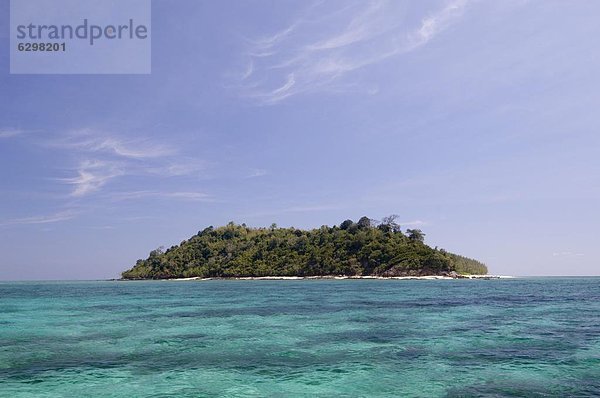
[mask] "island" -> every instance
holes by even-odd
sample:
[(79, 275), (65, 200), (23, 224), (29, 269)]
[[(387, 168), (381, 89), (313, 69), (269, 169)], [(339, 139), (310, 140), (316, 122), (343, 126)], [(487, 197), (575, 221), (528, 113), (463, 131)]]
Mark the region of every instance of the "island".
[(138, 260), (132, 268), (121, 273), (124, 280), (161, 279), (227, 278), (324, 277), (416, 277), (435, 276), (456, 278), (462, 276), (487, 274), (487, 267), (481, 262), (436, 247), (432, 248), (424, 243), (424, 233), (418, 229), (408, 229), (403, 233), (395, 215), (376, 221), (364, 216), (357, 221), (347, 220), (336, 226), (325, 226), (315, 229), (279, 228), (274, 224), (267, 228), (253, 228), (231, 222), (221, 227), (207, 227), (189, 239), (167, 249), (160, 248), (150, 252), (148, 258)]

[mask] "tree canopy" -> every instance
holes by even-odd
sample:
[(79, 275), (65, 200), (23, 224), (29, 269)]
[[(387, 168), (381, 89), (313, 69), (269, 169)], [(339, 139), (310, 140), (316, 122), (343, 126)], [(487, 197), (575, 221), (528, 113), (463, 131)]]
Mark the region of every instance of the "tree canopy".
[(307, 230), (292, 228), (278, 228), (274, 223), (268, 228), (252, 228), (232, 223), (216, 228), (211, 226), (200, 231), (194, 236), (166, 250), (158, 249), (151, 251), (148, 258), (138, 260), (134, 267), (122, 273), (124, 279), (159, 279), (185, 277), (238, 277), (261, 276), (315, 276), (336, 275), (355, 276), (359, 275), (396, 276), (440, 275), (455, 271), (459, 273), (487, 274), (485, 265), (472, 259), (427, 246), (424, 242), (424, 234), (419, 230), (408, 230), (406, 234), (402, 233), (394, 215), (378, 223), (364, 216), (356, 224), (351, 220), (345, 220), (338, 226), (323, 226), (317, 229)]

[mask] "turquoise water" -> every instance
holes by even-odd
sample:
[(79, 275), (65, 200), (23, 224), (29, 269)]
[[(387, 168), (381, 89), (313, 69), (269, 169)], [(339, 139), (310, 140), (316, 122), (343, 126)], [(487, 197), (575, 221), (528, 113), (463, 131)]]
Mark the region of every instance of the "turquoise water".
[(479, 281), (452, 280), (427, 281), (364, 280), (153, 282), (86, 282), (0, 283), (0, 397), (434, 397), (493, 397), (600, 396), (600, 279), (559, 278)]

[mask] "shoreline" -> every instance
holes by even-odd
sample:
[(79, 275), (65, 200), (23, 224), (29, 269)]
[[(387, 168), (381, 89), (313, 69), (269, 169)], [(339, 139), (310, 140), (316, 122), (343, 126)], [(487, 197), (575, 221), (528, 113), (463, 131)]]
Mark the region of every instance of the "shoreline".
[[(196, 277), (180, 278), (158, 279), (136, 279), (144, 281), (154, 280), (159, 281), (177, 281), (181, 282), (188, 281), (232, 280), (319, 280), (452, 280), (467, 279), (471, 280), (476, 279), (486, 280), (497, 279), (514, 279), (514, 276), (500, 275), (461, 275), (456, 277), (440, 275), (410, 276), (385, 277), (383, 276), (335, 276), (309, 276), (305, 277), (295, 276), (273, 276), (251, 277), (216, 277), (210, 278)], [(136, 281), (133, 279), (119, 279), (119, 281)]]

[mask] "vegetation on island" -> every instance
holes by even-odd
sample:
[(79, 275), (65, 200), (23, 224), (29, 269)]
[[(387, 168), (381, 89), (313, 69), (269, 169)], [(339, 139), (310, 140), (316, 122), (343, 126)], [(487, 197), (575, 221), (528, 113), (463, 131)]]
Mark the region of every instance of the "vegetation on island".
[(425, 234), (420, 229), (408, 229), (404, 233), (396, 222), (397, 216), (391, 215), (378, 222), (363, 216), (359, 221), (345, 220), (338, 226), (325, 226), (310, 230), (291, 228), (279, 228), (274, 224), (267, 228), (253, 228), (231, 222), (225, 226), (215, 228), (211, 226), (199, 232), (194, 236), (166, 250), (160, 248), (152, 251), (147, 259), (139, 259), (134, 267), (122, 273), (123, 279), (155, 279), (199, 277), (316, 276), (336, 275), (353, 276), (409, 276), (463, 274), (487, 274), (487, 267), (481, 262), (436, 248), (431, 248), (424, 243)]

